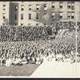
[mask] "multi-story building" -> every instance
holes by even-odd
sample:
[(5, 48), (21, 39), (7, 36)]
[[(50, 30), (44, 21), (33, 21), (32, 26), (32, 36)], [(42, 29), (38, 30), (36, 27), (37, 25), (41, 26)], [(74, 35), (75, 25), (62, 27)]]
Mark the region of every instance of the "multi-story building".
[[(50, 13), (51, 12), (50, 16), (51, 15), (52, 17), (50, 18), (53, 18), (57, 12), (58, 13), (59, 13), (60, 16), (59, 17), (61, 21), (71, 21), (69, 20), (74, 21), (79, 21), (80, 23), (80, 2), (74, 1), (76, 2), (72, 1), (50, 1), (44, 2), (46, 1), (39, 1), (41, 2), (37, 1), (33, 2), (34, 1), (30, 2), (32, 1), (29, 2), (29, 1), (22, 2), (24, 1), (17, 2), (13, 2), (14, 1), (10, 2), (0, 2), (0, 25), (4, 25), (6, 22), (10, 24), (11, 25), (16, 25), (20, 26), (21, 25), (28, 26), (32, 25), (33, 26), (38, 25), (42, 25), (48, 23), (49, 20), (50, 21), (48, 16), (50, 15), (46, 15), (46, 13)], [(43, 21), (46, 19), (47, 21)]]
[(6, 21), (6, 23), (7, 23), (9, 19), (9, 2), (0, 2), (0, 25), (4, 25)]

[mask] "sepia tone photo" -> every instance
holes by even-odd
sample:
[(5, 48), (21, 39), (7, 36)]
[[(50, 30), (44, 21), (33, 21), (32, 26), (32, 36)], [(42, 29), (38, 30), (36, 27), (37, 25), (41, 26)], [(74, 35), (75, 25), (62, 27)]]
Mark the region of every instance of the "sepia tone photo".
[(30, 78), (37, 77), (80, 77), (80, 33), (80, 2), (78, 1), (4, 1), (0, 1), (0, 77), (5, 77), (3, 76), (12, 77), (32, 77)]

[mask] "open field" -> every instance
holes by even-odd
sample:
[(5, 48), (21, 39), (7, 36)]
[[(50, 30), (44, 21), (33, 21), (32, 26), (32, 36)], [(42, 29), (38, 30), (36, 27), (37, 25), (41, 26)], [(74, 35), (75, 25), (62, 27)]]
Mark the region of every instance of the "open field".
[(27, 65), (19, 66), (9, 66), (11, 67), (0, 66), (0, 76), (28, 76), (32, 74), (36, 69), (39, 65), (33, 64), (25, 64)]
[(72, 77), (75, 78), (80, 77), (80, 64), (79, 63), (75, 63), (71, 64), (68, 62), (65, 63), (61, 62), (57, 62), (56, 60), (56, 62), (52, 60), (53, 61), (48, 62), (50, 61), (45, 60), (44, 61), (36, 70), (30, 77), (32, 78), (36, 77), (37, 78), (41, 78), (39, 77), (44, 78), (44, 77), (49, 78), (54, 78), (58, 77), (56, 78), (60, 77), (58, 78), (62, 77), (66, 78), (64, 77), (69, 78), (69, 77), (72, 78)]
[[(52, 70), (52, 73), (49, 73), (47, 72), (43, 74), (52, 74), (52, 77), (54, 73), (55, 75), (58, 73), (55, 74), (55, 72), (56, 72), (62, 68), (63, 72), (66, 68), (67, 70), (67, 65), (69, 70), (69, 67), (71, 71), (73, 70), (74, 63), (72, 64), (69, 63), (74, 60), (75, 56), (74, 53), (75, 55), (75, 47), (76, 49), (75, 42), (75, 33), (74, 31), (70, 32), (72, 31), (65, 31), (65, 33), (62, 33), (62, 31), (61, 32), (62, 34), (60, 36), (60, 34), (56, 36), (57, 37), (53, 40), (43, 40), (29, 41), (25, 41), (21, 42), (23, 41), (18, 42), (20, 41), (14, 42), (7, 42), (9, 41), (4, 42), (0, 42), (0, 58), (4, 58), (3, 59), (5, 58), (5, 60), (11, 57), (12, 59), (12, 57), (17, 58), (17, 57), (23, 59), (21, 58), (26, 57), (26, 59), (31, 58), (28, 60), (31, 60), (31, 63), (34, 62), (32, 61), (41, 55), (44, 56), (49, 56), (50, 54), (54, 54), (54, 57), (56, 53), (56, 59), (59, 54), (63, 55), (59, 58), (62, 60), (64, 57), (64, 59), (63, 63), (60, 63), (56, 62), (56, 63), (52, 63), (48, 64), (49, 63), (45, 62), (46, 64), (44, 65), (43, 65), (44, 63), (44, 60), (42, 65), (41, 63), (40, 67), (41, 66), (44, 66), (42, 67), (41, 68), (42, 70), (43, 68), (46, 72), (49, 68), (51, 72)], [(39, 65), (28, 63), (28, 64), (21, 66), (12, 66), (8, 67), (2, 66), (0, 68), (0, 76), (28, 76), (32, 74), (34, 70), (35, 71)], [(78, 53), (80, 53), (79, 49), (80, 47), (80, 38), (79, 38), (80, 36), (78, 35)], [(66, 58), (67, 59), (69, 59), (68, 63), (65, 63)], [(80, 62), (80, 56), (77, 58), (79, 59), (78, 62)], [(43, 71), (38, 72), (42, 75)], [(72, 72), (70, 73), (74, 73), (73, 75), (75, 74), (75, 73), (76, 72)], [(45, 67), (48, 67), (48, 66), (50, 67), (45, 69)], [(65, 71), (65, 73), (69, 73), (67, 72)], [(56, 60), (59, 61), (60, 61), (60, 60)], [(55, 64), (57, 63), (58, 63), (59, 64)], [(61, 75), (61, 70), (60, 73)], [(38, 70), (40, 70), (39, 68)], [(38, 73), (37, 75), (39, 75)], [(35, 62), (36, 64), (36, 61)], [(59, 66), (56, 66), (57, 65)]]

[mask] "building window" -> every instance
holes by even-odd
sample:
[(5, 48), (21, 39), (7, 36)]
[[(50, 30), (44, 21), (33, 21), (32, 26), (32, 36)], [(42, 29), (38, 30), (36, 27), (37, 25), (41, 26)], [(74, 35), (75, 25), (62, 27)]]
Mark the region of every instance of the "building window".
[(52, 8), (55, 8), (54, 4), (53, 6), (52, 4)]
[(46, 26), (46, 23), (44, 23), (44, 26)]
[(14, 24), (17, 25), (17, 23)]
[(21, 18), (23, 21), (23, 14), (21, 14)]
[(60, 8), (63, 8), (62, 4), (61, 6), (60, 4)]
[(36, 27), (37, 26), (40, 24), (36, 23)]
[(28, 9), (31, 10), (31, 8)]
[(39, 10), (39, 8), (36, 8), (36, 10)]
[(23, 9), (25, 8), (21, 8), (21, 11), (25, 10)]
[(29, 14), (29, 19), (31, 19), (31, 14)]
[(71, 6), (70, 5), (67, 6), (70, 10)]
[(5, 11), (5, 8), (2, 9)]
[(23, 25), (21, 22), (21, 27)]
[(74, 6), (72, 5), (68, 5), (68, 9), (74, 10)]
[(3, 7), (7, 6), (5, 5), (4, 3)]
[(53, 18), (54, 18), (54, 15), (50, 16)]
[(36, 17), (36, 19), (39, 19), (39, 16), (37, 12)]
[(40, 5), (38, 4), (36, 4), (36, 9), (39, 10)]
[(5, 19), (5, 16), (3, 16), (3, 19)]
[(70, 16), (66, 16), (68, 17), (69, 20), (70, 18)]
[(62, 16), (60, 16), (60, 19), (62, 19)]
[(44, 7), (46, 7), (46, 4), (44, 4)]
[(74, 10), (74, 6), (72, 6), (72, 10)]
[(74, 16), (71, 16), (71, 19), (74, 19)]

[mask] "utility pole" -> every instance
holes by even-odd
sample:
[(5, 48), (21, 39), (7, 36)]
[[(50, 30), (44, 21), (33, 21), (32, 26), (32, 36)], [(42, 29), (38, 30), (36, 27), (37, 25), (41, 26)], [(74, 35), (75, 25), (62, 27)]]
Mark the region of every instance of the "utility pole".
[(75, 27), (75, 31), (76, 43), (76, 55), (78, 53), (77, 50), (77, 38), (78, 37), (77, 33), (78, 35), (77, 28), (78, 30), (77, 21)]
[(75, 21), (75, 27), (74, 25), (75, 29), (75, 44), (76, 48), (75, 57), (75, 61), (77, 61), (77, 60), (78, 50), (77, 52), (78, 48), (78, 40), (77, 42), (78, 35), (78, 31), (77, 33), (78, 27), (77, 23), (78, 19), (77, 21), (77, 15)]

